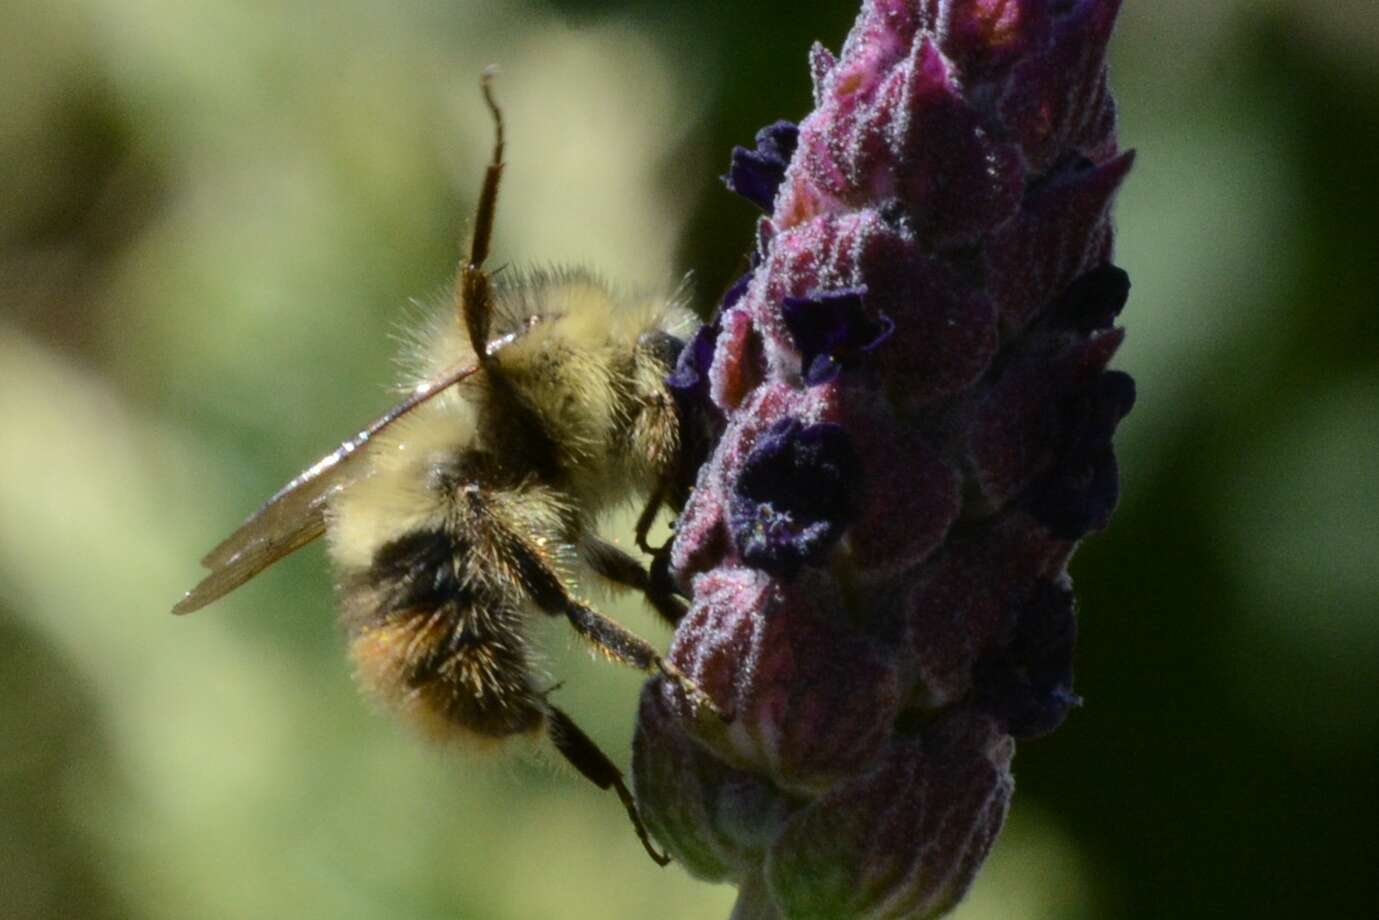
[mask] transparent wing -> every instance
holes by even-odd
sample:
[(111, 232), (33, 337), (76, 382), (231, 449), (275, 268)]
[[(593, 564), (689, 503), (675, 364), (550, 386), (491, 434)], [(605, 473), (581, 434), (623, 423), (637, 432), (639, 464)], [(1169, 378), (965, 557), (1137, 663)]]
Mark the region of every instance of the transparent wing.
[(211, 571), (173, 607), (173, 614), (183, 614), (198, 610), (240, 586), (278, 560), (323, 535), (325, 528), (325, 512), (330, 498), (363, 471), (359, 461), (370, 441), (393, 423), (439, 393), (474, 374), (480, 365), (474, 364), (453, 371), (417, 387), (410, 396), (285, 485), (235, 531), (205, 556), (201, 564)]

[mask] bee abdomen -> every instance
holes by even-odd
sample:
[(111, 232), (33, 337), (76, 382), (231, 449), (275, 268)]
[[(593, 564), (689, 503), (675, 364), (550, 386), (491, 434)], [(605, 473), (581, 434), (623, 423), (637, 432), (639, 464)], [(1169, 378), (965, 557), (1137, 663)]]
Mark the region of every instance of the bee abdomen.
[(344, 587), (343, 607), (353, 655), (363, 684), (437, 735), (467, 732), (493, 738), (534, 731), (541, 726), (545, 707), (531, 680), (528, 648), (522, 630), (522, 612), (488, 573), (471, 569), (472, 548), (447, 531), (437, 530), (408, 534), (381, 547), (368, 571), (348, 580)]

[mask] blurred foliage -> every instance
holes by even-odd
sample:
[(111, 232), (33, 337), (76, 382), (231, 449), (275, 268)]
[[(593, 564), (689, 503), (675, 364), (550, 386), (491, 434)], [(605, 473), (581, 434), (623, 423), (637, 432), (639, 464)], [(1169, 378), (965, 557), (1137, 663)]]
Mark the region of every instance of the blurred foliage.
[[(511, 138), (497, 244), (500, 261), (584, 261), (629, 284), (668, 285), (690, 267), (704, 308), (740, 269), (754, 215), (717, 184), (730, 148), (776, 117), (798, 117), (810, 104), (804, 52), (815, 38), (837, 47), (855, 12), (850, 3), (589, 2), (269, 4), (202, 0), (25, 0), (0, 7), (0, 732), (0, 888), (5, 918), (724, 917), (733, 894), (648, 863), (615, 801), (534, 755), (491, 760), (427, 747), (356, 698), (341, 652), (322, 553), (310, 549), (207, 612), (181, 622), (164, 612), (196, 576), (195, 558), (284, 479), (390, 403), (392, 334), (412, 297), (443, 288), (476, 191), (490, 130), (474, 87), (481, 66), (498, 61)], [(1119, 260), (1135, 280), (1121, 364), (1137, 376), (1142, 400), (1120, 435), (1125, 500), (1110, 532), (1090, 540), (1073, 565), (1083, 607), (1079, 689), (1088, 701), (1053, 738), (1021, 749), (1013, 821), (959, 918), (1364, 916), (1373, 909), (1371, 788), (1379, 761), (1379, 477), (1378, 195), (1372, 138), (1379, 136), (1379, 14), (1370, 2), (1127, 3), (1113, 53), (1125, 144), (1141, 152), (1120, 204)], [(639, 676), (589, 658), (562, 629), (542, 629), (565, 704), (624, 762)], [(666, 634), (633, 602), (612, 610), (658, 642)]]

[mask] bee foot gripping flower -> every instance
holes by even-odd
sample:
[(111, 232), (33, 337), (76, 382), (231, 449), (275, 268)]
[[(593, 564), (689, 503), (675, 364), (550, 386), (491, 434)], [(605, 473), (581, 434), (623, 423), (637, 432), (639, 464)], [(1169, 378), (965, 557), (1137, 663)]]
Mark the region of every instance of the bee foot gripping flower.
[(916, 918), (940, 916), (961, 899), (998, 834), (1010, 800), (1013, 743), (1053, 731), (1079, 699), (1073, 691), (1074, 598), (1065, 567), (1080, 538), (1106, 526), (1119, 494), (1112, 434), (1135, 400), (1132, 380), (1107, 366), (1123, 337), (1114, 323), (1129, 293), (1125, 273), (1111, 264), (1111, 202), (1132, 161), (1117, 148), (1104, 56), (1119, 0), (867, 0), (840, 56), (816, 46), (810, 58), (817, 108), (797, 127), (781, 121), (759, 133), (755, 150), (735, 150), (726, 184), (763, 208), (753, 265), (682, 358), (671, 388), (715, 444), (678, 523), (671, 566), (694, 600), (673, 641), (670, 659), (734, 719), (702, 720), (677, 686), (655, 679), (644, 688), (634, 753), (636, 788), (649, 828), (694, 875), (741, 885), (737, 918)]

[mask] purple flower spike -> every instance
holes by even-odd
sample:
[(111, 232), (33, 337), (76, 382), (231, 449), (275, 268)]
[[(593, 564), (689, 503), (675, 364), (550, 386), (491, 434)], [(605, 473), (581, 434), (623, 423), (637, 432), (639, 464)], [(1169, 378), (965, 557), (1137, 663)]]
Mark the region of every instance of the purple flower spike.
[(733, 149), (730, 172), (722, 178), (727, 187), (769, 213), (798, 141), (798, 127), (789, 121), (781, 120), (760, 130), (756, 136), (756, 147), (753, 151), (740, 146)]
[(1109, 366), (1125, 334), (1115, 324), (1129, 296), (1129, 277), (1113, 264), (1112, 203), (1134, 159), (1119, 149), (1104, 60), (1119, 0), (868, 0), (839, 55), (816, 45), (808, 55), (816, 108), (800, 124), (763, 130), (756, 151), (736, 150), (728, 185), (771, 211), (757, 226), (752, 272), (730, 292), (715, 326), (690, 343), (676, 376), (713, 418), (707, 456), (678, 519), (669, 565), (692, 601), (667, 658), (732, 718), (711, 718), (673, 682), (654, 678), (644, 692), (633, 759), (638, 798), (653, 834), (697, 876), (740, 884), (736, 920), (894, 920), (939, 917), (961, 900), (998, 835), (1011, 798), (1014, 743), (1052, 733), (1080, 702), (1073, 681), (1078, 616), (1067, 564), (1082, 537), (1106, 527), (1120, 492), (1113, 433), (1134, 404), (1134, 382)]

